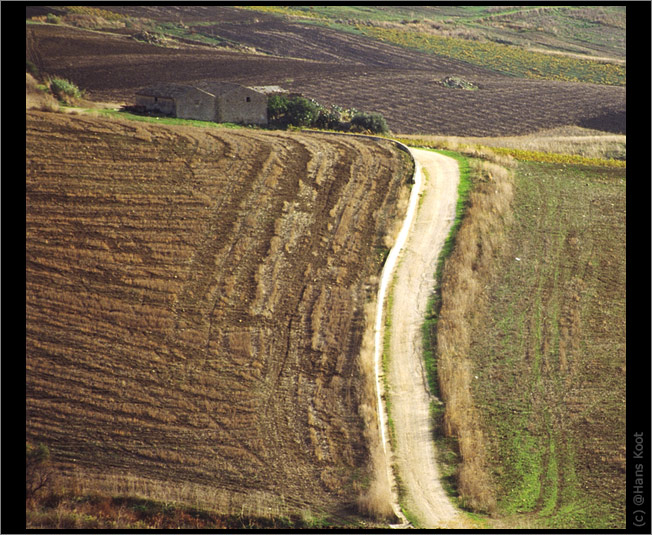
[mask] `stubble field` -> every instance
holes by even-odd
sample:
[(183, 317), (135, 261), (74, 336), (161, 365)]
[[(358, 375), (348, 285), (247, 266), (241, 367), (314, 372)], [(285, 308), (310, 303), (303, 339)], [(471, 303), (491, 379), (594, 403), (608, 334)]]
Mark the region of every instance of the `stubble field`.
[(180, 499), (238, 513), (303, 511), (348, 514), (370, 478), (368, 442), (364, 431), (368, 385), (359, 352), (365, 327), (365, 303), (373, 297), (387, 236), (401, 212), (408, 169), (403, 156), (388, 143), (304, 135), (164, 126), (30, 111), (27, 115), (26, 232), (26, 382), (27, 440), (48, 445), (61, 473), (93, 488)]

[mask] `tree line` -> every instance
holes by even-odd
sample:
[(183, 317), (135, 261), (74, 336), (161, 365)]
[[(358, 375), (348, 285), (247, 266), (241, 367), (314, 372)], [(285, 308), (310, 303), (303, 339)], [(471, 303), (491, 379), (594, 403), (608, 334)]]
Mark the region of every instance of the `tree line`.
[(309, 99), (301, 96), (291, 96), (280, 94), (276, 94), (269, 97), (268, 102), (268, 121), (271, 126), (286, 128), (290, 126), (299, 127), (310, 127), (330, 130), (360, 132), (369, 132), (377, 134), (385, 134), (390, 132), (385, 119), (380, 113), (359, 111), (355, 109), (345, 109), (336, 105), (325, 107), (313, 99)]

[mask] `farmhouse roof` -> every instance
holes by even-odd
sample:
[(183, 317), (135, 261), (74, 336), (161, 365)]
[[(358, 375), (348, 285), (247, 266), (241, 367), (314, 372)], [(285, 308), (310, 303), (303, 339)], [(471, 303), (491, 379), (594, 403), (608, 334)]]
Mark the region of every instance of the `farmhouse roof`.
[(278, 93), (287, 93), (289, 91), (277, 85), (268, 85), (266, 86), (250, 86), (249, 88), (255, 91), (268, 95)]
[[(163, 83), (155, 84), (142, 89), (138, 90), (136, 94), (159, 97), (179, 97), (184, 95), (189, 91), (195, 89), (199, 89), (214, 96), (218, 96), (226, 94), (235, 90), (240, 90), (246, 87), (237, 84), (228, 82), (222, 82), (202, 81), (191, 84)], [(258, 92), (263, 92), (255, 88), (246, 88)]]
[(221, 82), (203, 81), (192, 85), (207, 92), (215, 96), (220, 96), (235, 90), (240, 90), (245, 87), (238, 84), (227, 82)]
[(172, 83), (158, 83), (144, 88), (137, 91), (137, 94), (158, 97), (181, 97), (194, 88), (192, 86)]

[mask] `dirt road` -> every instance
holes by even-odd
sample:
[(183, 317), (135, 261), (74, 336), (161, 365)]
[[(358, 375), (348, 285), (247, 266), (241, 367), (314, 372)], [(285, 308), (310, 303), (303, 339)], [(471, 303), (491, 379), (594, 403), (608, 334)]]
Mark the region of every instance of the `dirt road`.
[(421, 528), (463, 527), (464, 519), (451, 503), (441, 485), (433, 441), (429, 405), (433, 397), (429, 391), (422, 356), (421, 326), (425, 316), (427, 301), (434, 285), (433, 276), (438, 255), (453, 222), (459, 177), (459, 170), (455, 160), (430, 151), (411, 149), (414, 158), (427, 172), (427, 180), (423, 186), (421, 204), (399, 261), (393, 291), (393, 307), (391, 311), (391, 335), (389, 377), (391, 410), (396, 436), (395, 462), (407, 493), (404, 506), (417, 517)]

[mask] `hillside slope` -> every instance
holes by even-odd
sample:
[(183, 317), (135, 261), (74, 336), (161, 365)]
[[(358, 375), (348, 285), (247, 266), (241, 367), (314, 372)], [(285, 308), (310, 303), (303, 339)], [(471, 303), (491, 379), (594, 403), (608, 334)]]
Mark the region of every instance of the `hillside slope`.
[[(152, 24), (178, 24), (170, 32), (179, 30), (179, 20), (184, 19), (185, 31), (217, 43), (220, 38), (256, 49), (256, 54), (216, 46), (192, 46), (184, 42), (170, 42), (168, 47), (136, 41), (128, 35), (137, 33), (137, 28), (100, 32), (60, 25), (28, 24), (26, 34), (26, 57), (42, 71), (72, 80), (95, 100), (133, 102), (135, 91), (155, 82), (190, 82), (206, 79), (216, 79), (250, 85), (279, 85), (291, 91), (300, 92), (325, 104), (383, 113), (393, 132), (478, 136), (517, 135), (570, 124), (620, 133), (626, 130), (626, 91), (624, 87), (563, 81), (515, 78), (463, 60), (414, 50), (363, 36), (290, 21), (270, 15), (213, 5), (211, 10), (201, 9), (193, 18), (191, 7), (179, 13), (162, 9), (141, 11), (137, 9), (133, 14), (157, 17)], [(439, 83), (447, 76), (462, 76), (479, 87), (474, 91), (452, 89)]]
[(359, 354), (365, 326), (365, 303), (372, 298), (388, 233), (399, 216), (408, 170), (403, 156), (386, 143), (306, 135), (167, 126), (29, 111), (27, 117), (26, 204), (26, 439), (47, 444), (60, 473), (87, 488), (203, 503), (222, 511), (284, 513), (297, 510), (347, 515), (369, 479), (369, 452), (364, 417), (368, 382)]
[(626, 496), (625, 474), (626, 470), (626, 170), (620, 169), (528, 162), (521, 162), (516, 170), (513, 221), (506, 227), (506, 249), (494, 261), (493, 276), (476, 308), (487, 311), (478, 317), (469, 337), (473, 341), (469, 354), (474, 369), (473, 395), (481, 414), (494, 477), (499, 490), (499, 512), (507, 518), (523, 514), (533, 527), (585, 529), (622, 529), (625, 524)]

